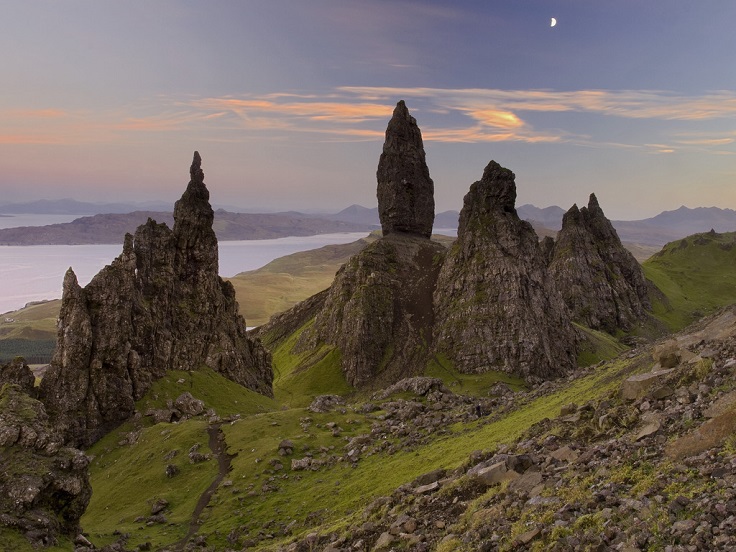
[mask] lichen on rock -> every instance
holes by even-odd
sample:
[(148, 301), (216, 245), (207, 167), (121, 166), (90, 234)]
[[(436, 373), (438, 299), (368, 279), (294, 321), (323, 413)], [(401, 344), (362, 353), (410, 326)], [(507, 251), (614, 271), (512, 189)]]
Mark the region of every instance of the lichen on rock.
[(79, 521), (89, 502), (92, 493), (87, 470), (90, 459), (79, 450), (63, 446), (63, 439), (52, 426), (42, 403), (26, 394), (17, 384), (0, 384), (0, 493), (0, 525), (19, 531), (35, 546), (48, 546), (56, 543), (59, 536), (74, 538), (80, 531)]

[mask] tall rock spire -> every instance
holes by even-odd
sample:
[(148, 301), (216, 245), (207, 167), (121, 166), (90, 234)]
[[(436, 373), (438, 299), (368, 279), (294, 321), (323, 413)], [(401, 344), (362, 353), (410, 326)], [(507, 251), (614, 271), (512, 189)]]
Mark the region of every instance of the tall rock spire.
[(414, 118), (410, 114), (403, 100), (397, 104), (386, 131), (383, 152), (380, 157), (377, 173), (378, 186), (377, 193), (379, 215), (384, 236), (395, 232), (415, 235), (427, 238), (431, 236), (434, 219), (434, 186), (426, 164), (421, 132)]
[(421, 374), (426, 364), (433, 323), (432, 295), (440, 264), (445, 252), (444, 247), (430, 240), (434, 217), (433, 183), (426, 165), (420, 130), (401, 100), (395, 109), (386, 131), (386, 139), (377, 172), (379, 212), (384, 236), (350, 259), (338, 272), (311, 327), (302, 334), (298, 346), (306, 350), (325, 344), (336, 347), (341, 352), (341, 368), (349, 385), (360, 386), (392, 383), (403, 377)]

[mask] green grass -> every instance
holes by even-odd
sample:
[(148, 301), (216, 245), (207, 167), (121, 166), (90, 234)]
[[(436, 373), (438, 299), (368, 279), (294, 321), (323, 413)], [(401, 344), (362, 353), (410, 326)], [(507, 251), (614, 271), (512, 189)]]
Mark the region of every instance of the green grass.
[(311, 325), (311, 320), (274, 349), (272, 355), (272, 360), (274, 372), (274, 394), (277, 401), (288, 407), (301, 407), (308, 406), (316, 396), (328, 394), (347, 395), (352, 393), (353, 389), (346, 381), (341, 368), (341, 356), (340, 351), (330, 346), (323, 345), (316, 350), (302, 353), (294, 353), (293, 349), (303, 331)]
[[(188, 451), (196, 443), (201, 444), (200, 453), (210, 453), (205, 421), (191, 420), (181, 424), (160, 424), (143, 429), (137, 442), (132, 445), (118, 445), (119, 440), (125, 429), (133, 429), (128, 426), (112, 432), (86, 452), (94, 457), (90, 467), (90, 477), (93, 493), (89, 506), (81, 521), (91, 540), (99, 547), (115, 540), (113, 532), (130, 533), (129, 547), (149, 541), (158, 546), (179, 540), (186, 534), (197, 500), (218, 473), (216, 459), (194, 464), (189, 463)], [(139, 516), (150, 517), (152, 502), (159, 497), (168, 500), (170, 506), (165, 513), (169, 524), (147, 527), (145, 522), (135, 521)], [(165, 476), (166, 464), (175, 464), (181, 472), (172, 478)], [(178, 454), (169, 460), (164, 457), (173, 450), (179, 450)]]
[(701, 316), (736, 301), (736, 233), (705, 233), (695, 235), (668, 244), (643, 264), (646, 277), (654, 283), (666, 296), (666, 300), (655, 300), (653, 306), (655, 315), (673, 331), (681, 329)]
[(465, 374), (457, 371), (450, 360), (441, 354), (431, 359), (425, 372), (426, 376), (442, 379), (445, 384), (455, 393), (479, 397), (488, 395), (490, 389), (499, 382), (508, 384), (515, 391), (525, 389), (524, 380), (499, 371), (491, 371), (480, 374)]
[(150, 408), (159, 409), (165, 407), (167, 400), (174, 400), (185, 392), (190, 392), (194, 397), (203, 401), (207, 408), (213, 408), (221, 417), (230, 416), (234, 414), (248, 415), (273, 410), (279, 407), (274, 400), (252, 391), (226, 378), (204, 365), (199, 370), (187, 371), (170, 371), (161, 379), (153, 383), (152, 388), (137, 405), (137, 409), (144, 413)]
[[(25, 537), (9, 528), (4, 527), (0, 527), (0, 550), (10, 552), (38, 552), (39, 548), (34, 548)], [(45, 552), (68, 552), (74, 549), (73, 543), (68, 538), (60, 538), (57, 544), (47, 547), (41, 548)]]
[[(346, 439), (370, 432), (375, 415), (361, 414), (349, 407), (324, 414), (312, 413), (303, 408), (313, 394), (340, 390), (333, 380), (340, 374), (337, 351), (329, 350), (305, 371), (299, 366), (310, 357), (291, 353), (296, 334), (274, 352), (275, 363), (282, 368), (278, 379), (292, 394), (276, 389), (287, 402), (303, 404), (264, 412), (247, 406), (242, 394), (230, 392), (216, 374), (179, 372), (161, 380), (139, 404), (154, 406), (188, 389), (224, 414), (242, 408), (243, 417), (222, 427), (232, 459), (231, 485), (220, 486), (202, 517), (201, 533), (208, 535), (208, 545), (222, 549), (229, 546), (227, 538), (234, 530), (238, 541), (268, 533), (274, 537), (265, 541), (275, 546), (285, 539), (315, 531), (343, 531), (372, 499), (389, 493), (421, 474), (440, 468), (452, 469), (466, 462), (472, 452), (479, 449), (492, 450), (501, 444), (516, 441), (537, 422), (558, 416), (561, 407), (572, 402), (579, 403), (609, 395), (631, 371), (647, 369), (646, 363), (637, 358), (607, 363), (590, 376), (565, 384), (559, 391), (537, 399), (517, 398), (517, 409), (497, 421), (482, 420), (454, 424), (417, 449), (364, 456), (354, 467), (342, 460), (312, 471), (291, 471), (291, 459), (311, 454), (318, 461), (344, 455)], [(191, 420), (176, 425), (161, 424), (143, 429), (136, 445), (119, 445), (121, 430), (112, 433), (88, 451), (95, 456), (90, 470), (94, 496), (82, 523), (96, 545), (112, 542), (114, 530), (130, 533), (132, 546), (149, 541), (156, 547), (175, 542), (185, 534), (196, 500), (216, 474), (214, 461), (191, 466), (185, 456), (193, 442), (207, 443), (204, 421)], [(483, 395), (498, 380), (517, 388), (523, 383), (503, 374), (466, 375), (455, 372), (446, 360), (439, 359), (428, 367), (427, 374), (444, 378), (457, 393)], [(163, 496), (172, 504), (168, 525), (147, 526), (134, 520), (149, 513), (152, 499)], [(181, 451), (173, 460), (183, 472), (172, 480), (165, 477), (165, 454), (175, 448)], [(277, 450), (281, 439), (292, 439), (296, 449), (292, 457), (280, 457)], [(294, 521), (291, 537), (283, 537), (283, 528)], [(276, 470), (271, 461), (281, 461), (283, 468)], [(339, 428), (336, 436), (328, 423)]]
[(578, 366), (588, 366), (596, 364), (603, 360), (613, 359), (628, 348), (608, 333), (591, 329), (579, 324), (575, 324), (576, 328), (584, 335), (584, 340), (580, 345), (578, 353), (577, 362)]

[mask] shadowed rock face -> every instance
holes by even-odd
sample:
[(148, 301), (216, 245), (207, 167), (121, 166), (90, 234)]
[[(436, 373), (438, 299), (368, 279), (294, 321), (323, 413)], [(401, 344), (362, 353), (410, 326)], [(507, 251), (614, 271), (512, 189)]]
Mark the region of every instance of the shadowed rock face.
[(462, 372), (481, 372), (499, 370), (533, 378), (547, 378), (563, 374), (575, 366), (576, 352), (576, 336), (566, 308), (549, 275), (537, 237), (530, 224), (519, 219), (515, 209), (516, 189), (513, 172), (491, 161), (485, 169), (481, 180), (473, 184), (464, 199), (457, 239), (446, 259), (439, 276), (435, 293), (435, 321), (434, 342), (437, 352), (446, 355)]
[(377, 193), (379, 215), (384, 236), (397, 232), (410, 234), (426, 238), (431, 236), (434, 219), (434, 186), (426, 164), (421, 132), (402, 99), (398, 102), (387, 128), (383, 151), (380, 157), (377, 173), (378, 186)]
[(50, 424), (43, 404), (24, 393), (17, 384), (1, 384), (0, 389), (0, 448), (2, 455), (0, 474), (0, 525), (18, 530), (36, 547), (56, 544), (58, 535), (73, 538), (80, 533), (79, 521), (89, 502), (92, 492), (88, 477), (89, 458), (79, 450), (62, 446), (62, 438)]
[(619, 329), (628, 330), (639, 321), (647, 317), (647, 311), (651, 310), (646, 281), (642, 268), (630, 252), (624, 248), (614, 228), (601, 209), (595, 196), (591, 194), (588, 205), (580, 209), (574, 204), (563, 217), (563, 225), (552, 250), (549, 269), (574, 319), (594, 329), (601, 329), (612, 333)]
[(154, 382), (170, 370), (188, 370), (207, 365), (230, 379), (264, 395), (272, 396), (270, 356), (259, 342), (247, 338), (245, 320), (239, 314), (233, 286), (219, 277), (217, 241), (212, 226), (213, 217), (199, 154), (195, 152), (190, 172), (191, 179), (182, 197), (175, 205), (173, 230), (152, 220), (138, 228), (134, 236), (126, 235), (122, 254), (98, 273), (84, 289), (80, 287), (72, 270), (65, 276), (55, 355), (41, 385), (41, 398), (67, 440), (75, 445), (88, 446), (132, 414), (135, 401), (141, 398)]
[(323, 342), (336, 347), (342, 352), (342, 370), (348, 382), (354, 386), (384, 386), (406, 377), (421, 374), (427, 362), (434, 318), (432, 294), (441, 263), (446, 251), (443, 246), (424, 238), (399, 234), (392, 234), (371, 244), (348, 261), (338, 272), (311, 329), (304, 333), (299, 346), (303, 349), (313, 349)]

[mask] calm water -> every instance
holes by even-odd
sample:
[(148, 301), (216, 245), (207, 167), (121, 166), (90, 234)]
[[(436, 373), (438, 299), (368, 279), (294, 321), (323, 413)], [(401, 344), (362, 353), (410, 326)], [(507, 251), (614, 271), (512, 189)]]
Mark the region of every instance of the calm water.
[[(121, 253), (122, 245), (76, 245), (64, 246), (56, 245), (34, 246), (0, 246), (0, 314), (21, 308), (28, 302), (60, 298), (64, 275), (69, 267), (73, 268), (81, 285), (86, 285), (96, 273)], [(274, 239), (221, 242), (219, 246), (220, 276), (230, 277), (242, 272), (259, 268), (276, 258), (293, 253), (317, 248), (325, 245), (349, 243), (365, 237), (367, 233), (353, 233), (327, 234), (304, 237), (290, 237)], [(49, 217), (44, 216), (47, 225)], [(4, 222), (6, 218), (0, 217), (0, 221)]]

